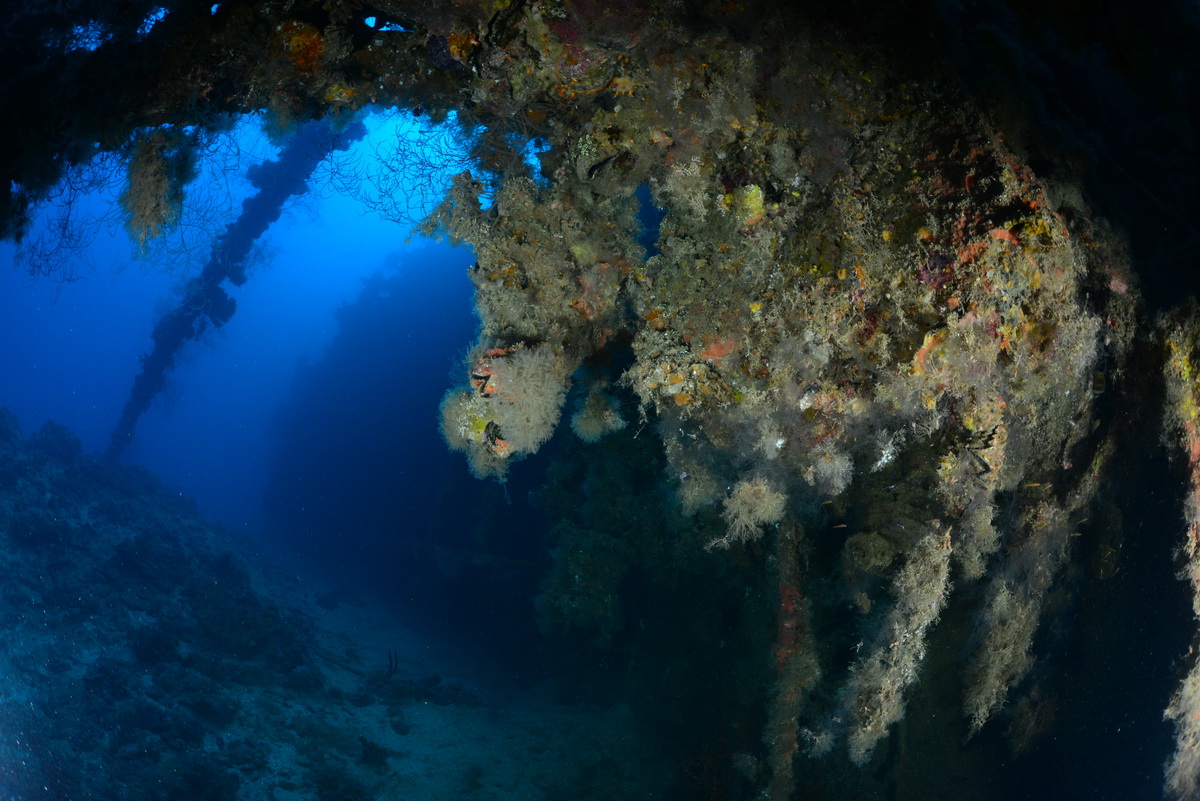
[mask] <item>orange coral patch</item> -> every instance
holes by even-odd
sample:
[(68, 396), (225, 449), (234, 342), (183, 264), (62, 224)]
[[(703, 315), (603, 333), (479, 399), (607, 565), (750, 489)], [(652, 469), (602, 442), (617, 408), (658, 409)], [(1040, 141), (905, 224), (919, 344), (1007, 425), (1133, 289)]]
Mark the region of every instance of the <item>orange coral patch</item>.
[(700, 351), (700, 357), (707, 360), (716, 360), (724, 358), (733, 353), (736, 349), (736, 342), (731, 338), (724, 338), (716, 341), (710, 344)]
[(1019, 248), (1020, 244), (1016, 236), (1011, 231), (1001, 228), (994, 228), (989, 231), (989, 235), (992, 239), (997, 240), (1005, 241)]

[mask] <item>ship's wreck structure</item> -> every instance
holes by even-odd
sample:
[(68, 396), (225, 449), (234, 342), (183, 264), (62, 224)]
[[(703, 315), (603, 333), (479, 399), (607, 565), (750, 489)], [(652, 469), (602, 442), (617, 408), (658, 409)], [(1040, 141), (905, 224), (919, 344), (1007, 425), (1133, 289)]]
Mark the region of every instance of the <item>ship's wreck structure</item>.
[[(808, 777), (890, 759), (884, 748), (921, 681), (953, 684), (955, 716), (941, 722), (956, 742), (1003, 725), (1019, 748), (1045, 724), (1031, 672), (1040, 656), (1036, 644), (1075, 560), (1112, 541), (1095, 508), (1122, 448), (1122, 408), (1166, 402), (1167, 433), (1193, 477), (1186, 504), (1185, 577), (1200, 600), (1196, 489), (1200, 484), (1200, 315), (1183, 306), (1156, 322), (1144, 308), (1123, 235), (1089, 207), (1087, 187), (1068, 159), (1034, 170), (1007, 117), (929, 58), (913, 60), (911, 40), (885, 47), (888, 19), (862, 32), (850, 21), (770, 5), (464, 0), (453, 3), (222, 3), (193, 20), (172, 9), (138, 47), (188, 40), (101, 141), (102, 148), (133, 142), (146, 126), (211, 125), (220, 115), (265, 109), (278, 126), (322, 116), (348, 119), (371, 104), (411, 109), (458, 128), (471, 153), (422, 231), (471, 246), (480, 334), (441, 408), (441, 431), (479, 478), (502, 480), (561, 429), (572, 428), (591, 477), (585, 487), (614, 520), (623, 512), (604, 483), (631, 453), (654, 449), (653, 491), (671, 496), (616, 523), (562, 523), (538, 608), (550, 627), (590, 629), (606, 648), (623, 626), (622, 579), (635, 570), (668, 572), (699, 563), (752, 596), (733, 641), (762, 647), (739, 655), (761, 707), (756, 730), (726, 756), (741, 788), (781, 801), (823, 784)], [(1173, 797), (1200, 798), (1200, 673), (1191, 673), (1169, 706), (1179, 740), (1165, 780)], [(10, 208), (35, 199), (51, 175), (16, 176)], [(139, 230), (153, 234), (160, 223), (138, 218)]]
[[(527, 8), (507, 45), (522, 68), (516, 75), (499, 52), (480, 53), (481, 70), (498, 70), (481, 105), (515, 103), (537, 117), (536, 98), (559, 96), (588, 116), (548, 116), (536, 136), (549, 144), (538, 175), (507, 176), (493, 190), (487, 174), (463, 173), (429, 227), (476, 248), (475, 284), (482, 331), (464, 386), (445, 401), (443, 430), (480, 476), (498, 476), (550, 437), (573, 375), (590, 384), (576, 420), (620, 413), (605, 398), (626, 389), (638, 400), (629, 421), (662, 438), (668, 478), (685, 513), (715, 505), (722, 521), (697, 538), (698, 547), (730, 550), (767, 536), (777, 575), (776, 687), (767, 733), (772, 797), (789, 798), (796, 750), (843, 736), (853, 761), (863, 764), (904, 711), (906, 693), (921, 674), (929, 634), (957, 586), (982, 585), (963, 708), (972, 731), (984, 725), (1030, 669), (1038, 621), (1112, 452), (1094, 402), (1103, 374), (1119, 373), (1135, 330), (1133, 285), (1119, 243), (1081, 207), (1075, 188), (1041, 182), (962, 98), (878, 74), (844, 49), (802, 40), (777, 51), (718, 34), (679, 40), (653, 18), (621, 17), (630, 30), (597, 42), (574, 15)], [(823, 580), (804, 568), (804, 551), (837, 542), (843, 590), (862, 616), (860, 647), (844, 678), (837, 730), (799, 730), (810, 696), (825, 678), (808, 595)], [(638, 188), (665, 212), (650, 256), (638, 241)], [(838, 529), (821, 507), (830, 501), (859, 510), (855, 524)], [(631, 362), (618, 376), (604, 367), (606, 351), (628, 348)]]

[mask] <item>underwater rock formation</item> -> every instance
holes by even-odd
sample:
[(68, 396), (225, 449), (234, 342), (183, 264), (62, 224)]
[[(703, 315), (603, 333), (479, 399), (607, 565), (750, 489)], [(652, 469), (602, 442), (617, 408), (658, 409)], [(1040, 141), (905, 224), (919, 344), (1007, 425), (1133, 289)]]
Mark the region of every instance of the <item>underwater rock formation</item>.
[[(452, 674), (431, 672), (437, 647), (395, 624), (376, 629), (372, 616), (333, 610), (366, 606), (358, 592), (317, 592), (262, 560), (242, 538), (204, 523), (192, 502), (145, 471), (83, 454), (81, 443), (66, 427), (50, 421), (25, 440), (12, 413), (0, 407), (0, 632), (3, 636), (0, 758), (5, 799), (135, 798), (266, 801), (270, 799), (376, 799), (464, 797), (510, 787), (530, 798), (565, 797), (561, 788), (574, 787), (572, 797), (599, 801), (650, 792), (662, 782), (661, 763), (634, 732), (627, 707), (598, 708), (493, 694), (459, 664)], [(604, 765), (604, 780), (579, 788)], [(486, 755), (478, 751), (477, 740), (491, 743)]]

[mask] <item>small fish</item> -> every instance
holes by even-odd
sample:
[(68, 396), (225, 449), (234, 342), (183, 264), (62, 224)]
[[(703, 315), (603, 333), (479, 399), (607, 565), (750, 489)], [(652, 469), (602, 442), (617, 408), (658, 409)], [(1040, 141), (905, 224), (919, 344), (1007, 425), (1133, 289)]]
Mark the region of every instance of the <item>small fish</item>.
[(590, 167), (587, 172), (588, 181), (594, 179), (601, 169), (610, 163), (616, 158), (616, 153), (598, 162)]

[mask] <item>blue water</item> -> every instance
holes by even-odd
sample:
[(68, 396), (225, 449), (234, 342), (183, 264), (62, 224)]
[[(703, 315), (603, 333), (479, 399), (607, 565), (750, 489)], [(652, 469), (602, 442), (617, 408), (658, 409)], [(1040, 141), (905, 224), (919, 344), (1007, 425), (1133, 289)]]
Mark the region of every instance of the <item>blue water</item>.
[[(432, 292), (438, 303), (422, 305), (400, 336), (421, 338), (421, 347), (410, 350), (426, 376), (434, 374), (443, 385), (474, 335), (465, 270), (472, 258), (467, 251), (418, 239), (406, 246), (407, 230), (366, 210), (357, 200), (335, 192), (316, 176), (315, 189), (272, 226), (260, 244), (268, 255), (243, 287), (225, 286), (239, 304), (232, 320), (201, 343), (187, 346), (166, 390), (142, 420), (124, 460), (147, 467), (197, 500), (206, 516), (236, 530), (263, 530), (261, 499), (268, 472), (270, 420), (286, 397), (299, 363), (318, 361), (340, 328), (334, 312), (357, 297), (364, 279), (378, 271), (402, 272), (405, 291), (417, 298)], [(127, 236), (121, 228), (100, 231), (78, 268), (83, 278), (68, 283), (24, 274), (20, 267), (0, 269), (0, 340), (20, 345), (0, 350), (0, 405), (14, 411), (27, 435), (51, 418), (74, 430), (89, 451), (103, 452), (140, 365), (138, 359), (151, 348), (150, 334), (156, 320), (176, 302), (178, 285), (199, 265), (160, 264), (137, 259)], [(243, 125), (237, 147), (269, 155), (273, 152), (254, 125)], [(377, 148), (395, 134), (395, 126), (379, 122), (351, 158)], [(13, 265), (16, 256), (13, 244), (0, 243), (0, 264)], [(189, 189), (189, 196), (225, 189), (200, 185)], [(101, 196), (93, 204), (111, 203), (112, 198)], [(435, 419), (436, 403), (426, 421)]]

